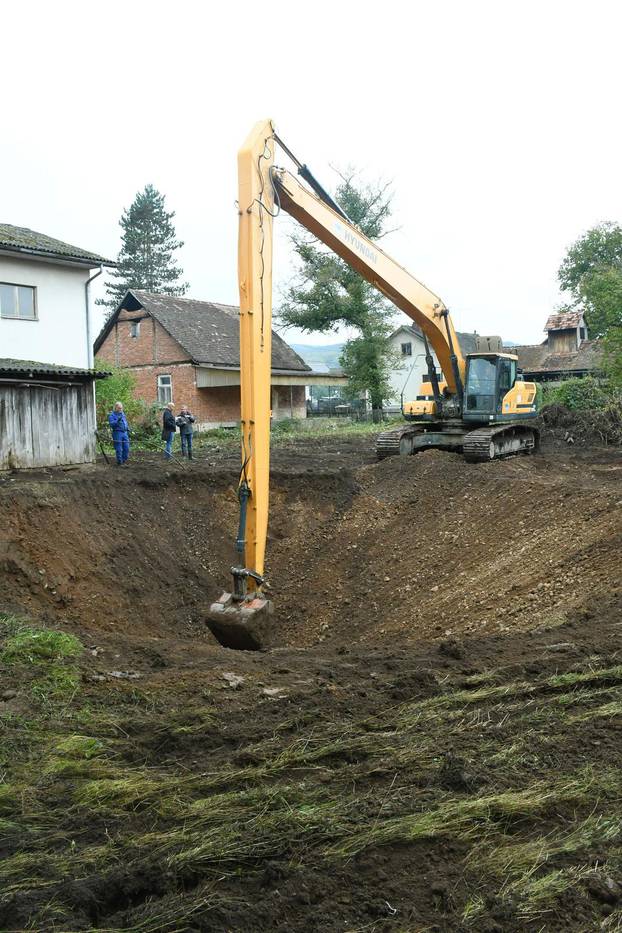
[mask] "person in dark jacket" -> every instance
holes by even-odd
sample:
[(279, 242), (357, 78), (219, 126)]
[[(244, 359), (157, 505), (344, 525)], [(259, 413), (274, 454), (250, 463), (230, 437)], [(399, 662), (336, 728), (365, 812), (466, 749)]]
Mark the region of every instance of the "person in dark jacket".
[(176, 430), (176, 420), (173, 412), (175, 407), (171, 401), (164, 410), (163, 415), (163, 423), (162, 438), (165, 442), (165, 448), (164, 453), (165, 459), (171, 459), (173, 442)]
[(187, 406), (183, 405), (180, 410), (180, 415), (176, 418), (176, 423), (179, 428), (180, 434), (182, 456), (188, 456), (188, 459), (192, 459), (193, 425), (195, 418), (191, 413)]
[(125, 465), (129, 457), (129, 427), (127, 419), (123, 409), (123, 404), (119, 401), (114, 404), (113, 411), (108, 415), (108, 419), (112, 434), (113, 443), (115, 450), (117, 466)]

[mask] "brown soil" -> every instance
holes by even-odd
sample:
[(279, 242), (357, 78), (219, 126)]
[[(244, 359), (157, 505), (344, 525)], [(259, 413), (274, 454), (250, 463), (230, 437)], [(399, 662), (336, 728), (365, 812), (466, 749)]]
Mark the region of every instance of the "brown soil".
[[(521, 718), (548, 704), (555, 690), (550, 677), (563, 672), (586, 672), (620, 666), (618, 649), (622, 607), (622, 459), (609, 451), (578, 451), (550, 445), (541, 455), (469, 466), (458, 456), (433, 452), (374, 463), (373, 438), (301, 442), (274, 451), (268, 571), (276, 608), (276, 648), (263, 654), (233, 653), (216, 645), (203, 625), (205, 608), (227, 583), (236, 523), (236, 453), (213, 449), (194, 463), (171, 467), (146, 456), (126, 469), (105, 467), (5, 477), (0, 481), (0, 608), (73, 633), (90, 649), (81, 664), (85, 702), (90, 711), (105, 704), (116, 758), (129, 772), (144, 771), (163, 783), (180, 773), (193, 780), (224, 774), (221, 792), (286, 748), (313, 749), (321, 737), (341, 745), (261, 780), (284, 796), (308, 791), (309, 798), (337, 803), (356, 799), (356, 813), (344, 817), (343, 839), (364, 815), (371, 829), (416, 811), (520, 789), (551, 774), (575, 772), (589, 764), (596, 774), (620, 765), (621, 718), (574, 720), (563, 731), (537, 733), (527, 754), (509, 768), (494, 762), (529, 731), (517, 714), (516, 699), (483, 696), (448, 728), (446, 722), (425, 719), (411, 737), (413, 746), (391, 746), (395, 715), (442, 696), (461, 695), (481, 682), (532, 686), (535, 698), (519, 709)], [(473, 881), (473, 839), (452, 835), (370, 845), (336, 862), (327, 856), (327, 842), (302, 826), (278, 847), (244, 859), (179, 863), (155, 844), (147, 853), (115, 855), (115, 868), (103, 874), (85, 870), (0, 897), (0, 929), (83, 930), (89, 929), (233, 931), (599, 931), (622, 900), (622, 874), (611, 860), (619, 894), (599, 896), (596, 875), (560, 894), (553, 912), (536, 917), (518, 912), (501, 881)], [(73, 804), (77, 778), (44, 781), (41, 792), (51, 808), (66, 808), (62, 835), (43, 824), (4, 845), (5, 855), (30, 848), (58, 853), (70, 842), (87, 851), (178, 825), (165, 808), (142, 798), (122, 811), (95, 812)], [(573, 801), (543, 809), (535, 820), (504, 824), (504, 838), (526, 842), (588, 817), (597, 797), (586, 807)], [(17, 688), (0, 710), (28, 715), (23, 686), (10, 670), (3, 669), (3, 688)], [(581, 863), (596, 868), (608, 857), (604, 845), (581, 853)], [(476, 922), (464, 921), (468, 899), (481, 898)], [(366, 735), (380, 736), (373, 752), (362, 751)], [(423, 763), (396, 766), (426, 748)]]
[[(562, 624), (571, 612), (589, 608), (622, 574), (622, 456), (605, 450), (595, 453), (550, 449), (541, 455), (487, 464), (466, 464), (459, 455), (430, 451), (414, 457), (375, 462), (371, 437), (292, 445), (274, 452), (267, 571), (276, 607), (275, 645), (309, 646), (326, 641), (334, 645), (394, 643), (532, 629), (544, 622)], [(194, 635), (211, 644), (202, 622), (206, 606), (230, 583), (228, 570), (235, 556), (237, 455), (229, 449), (212, 451), (204, 459), (167, 468), (160, 460), (146, 459), (121, 471), (101, 465), (89, 469), (4, 477), (0, 484), (0, 604), (54, 622), (72, 623), (90, 638), (120, 632), (140, 644), (151, 639)]]

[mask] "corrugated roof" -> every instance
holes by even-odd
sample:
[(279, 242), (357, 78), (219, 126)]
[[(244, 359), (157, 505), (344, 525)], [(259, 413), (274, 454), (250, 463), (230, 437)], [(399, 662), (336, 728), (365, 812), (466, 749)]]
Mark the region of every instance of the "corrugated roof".
[(117, 263), (115, 263), (97, 254), (82, 249), (46, 235), (29, 229), (8, 224), (0, 224), (0, 250), (7, 250), (68, 260), (76, 261), (85, 264), (113, 266)]
[(579, 326), (583, 315), (581, 311), (569, 311), (550, 315), (544, 328), (546, 332), (553, 330), (574, 328)]
[(518, 346), (512, 349), (518, 355), (518, 367), (526, 373), (542, 373), (546, 372), (557, 373), (588, 371), (596, 371), (602, 366), (602, 348), (599, 340), (583, 341), (578, 350), (567, 353), (551, 353), (547, 342), (537, 345)]
[(103, 378), (111, 374), (109, 372), (92, 369), (70, 367), (54, 364), (5, 358), (0, 358), (0, 375), (6, 374), (33, 377), (44, 375), (77, 376), (88, 376), (96, 378)]
[[(240, 368), (239, 308), (235, 306), (152, 293), (132, 288), (119, 307), (123, 308), (130, 294), (145, 311), (153, 316), (182, 347), (195, 364)], [(308, 372), (312, 370), (293, 349), (273, 331), (272, 336), (272, 371), (295, 372)], [(98, 337), (95, 346), (96, 353), (116, 318), (116, 313)]]

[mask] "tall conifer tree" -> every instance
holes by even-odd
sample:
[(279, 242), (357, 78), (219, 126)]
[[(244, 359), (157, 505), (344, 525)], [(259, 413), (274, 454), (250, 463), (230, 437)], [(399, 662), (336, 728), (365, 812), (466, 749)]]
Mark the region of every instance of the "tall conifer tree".
[(174, 253), (184, 245), (177, 239), (173, 221), (175, 214), (165, 209), (165, 197), (152, 185), (148, 184), (143, 191), (138, 193), (129, 209), (124, 209), (120, 222), (123, 231), (121, 250), (117, 259), (118, 267), (110, 272), (111, 280), (106, 285), (107, 296), (99, 301), (112, 311), (120, 302), (129, 287), (176, 296), (184, 295), (189, 285), (182, 281), (183, 271), (175, 261)]

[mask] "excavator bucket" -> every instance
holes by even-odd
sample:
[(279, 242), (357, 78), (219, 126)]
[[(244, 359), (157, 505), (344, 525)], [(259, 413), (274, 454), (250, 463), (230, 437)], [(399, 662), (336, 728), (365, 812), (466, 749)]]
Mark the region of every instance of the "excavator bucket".
[(254, 651), (266, 649), (271, 644), (271, 619), (273, 612), (273, 603), (260, 594), (250, 594), (242, 600), (237, 599), (230, 593), (223, 593), (219, 600), (211, 605), (206, 622), (213, 635), (222, 646), (233, 649)]

